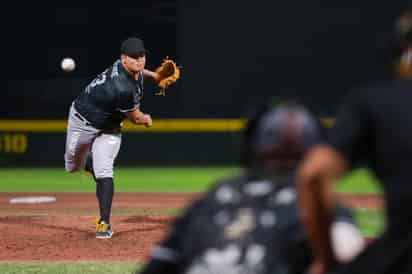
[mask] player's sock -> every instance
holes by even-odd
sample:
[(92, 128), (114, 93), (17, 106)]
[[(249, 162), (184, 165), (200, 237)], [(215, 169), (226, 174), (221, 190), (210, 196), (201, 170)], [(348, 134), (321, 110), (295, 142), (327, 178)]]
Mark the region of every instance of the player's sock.
[(100, 217), (99, 219), (99, 223), (101, 219), (102, 206), (101, 197), (102, 196), (101, 191), (101, 184), (98, 183), (97, 180), (95, 180), (96, 184), (96, 196), (98, 201)]
[(96, 179), (93, 167), (93, 162), (92, 153), (89, 153), (86, 159), (84, 170), (90, 173), (91, 173), (96, 183)]
[(97, 192), (98, 197), (100, 212), (100, 217), (102, 221), (103, 219), (106, 223), (110, 223), (111, 208), (112, 204), (113, 197), (114, 191), (114, 187), (113, 178), (100, 178), (96, 180), (97, 184), (97, 189), (96, 194)]

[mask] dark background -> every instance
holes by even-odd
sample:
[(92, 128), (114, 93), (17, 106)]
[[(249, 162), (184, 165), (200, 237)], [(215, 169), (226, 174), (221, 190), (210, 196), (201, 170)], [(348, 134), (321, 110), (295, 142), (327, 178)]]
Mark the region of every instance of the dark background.
[[(392, 28), (394, 20), (399, 14), (403, 5), (402, 1), (319, 1), (290, 0), (286, 1), (185, 1), (181, 2), (180, 9), (182, 15), (179, 19), (179, 48), (186, 70), (186, 77), (183, 89), (186, 115), (239, 116), (249, 104), (254, 104), (272, 96), (295, 96), (311, 106), (320, 115), (333, 115), (340, 99), (353, 86), (385, 77), (385, 66), (383, 65), (382, 54)], [(194, 104), (200, 99), (204, 104)]]
[[(156, 117), (242, 117), (248, 106), (272, 96), (296, 96), (312, 106), (319, 115), (333, 115), (336, 105), (348, 89), (355, 85), (384, 77), (383, 64), (378, 56), (395, 18), (406, 5), (404, 1), (375, 1), (371, 0), (323, 1), (290, 0), (286, 1), (204, 1), (129, 0), (117, 2), (112, 1), (90, 2), (46, 3), (42, 1), (13, 1), (3, 5), (0, 11), (1, 42), (0, 49), (2, 91), (0, 102), (0, 118), (65, 118), (70, 102), (96, 74), (102, 71), (118, 57), (120, 44), (123, 39), (131, 35), (143, 37), (149, 52), (147, 67), (154, 69), (166, 55), (176, 59), (183, 67), (181, 82), (169, 91), (167, 97), (157, 97), (152, 94), (158, 90), (152, 85), (148, 84), (143, 106)], [(78, 68), (72, 73), (64, 73), (58, 65), (64, 56), (74, 57)]]
[[(1, 8), (0, 17), (2, 40), (0, 44), (0, 59), (2, 60), (1, 79), (3, 86), (0, 105), (0, 118), (65, 118), (71, 101), (80, 93), (86, 84), (116, 60), (120, 55), (120, 43), (129, 36), (138, 36), (145, 40), (145, 46), (149, 49), (148, 68), (155, 68), (166, 55), (177, 59), (177, 40), (176, 36), (177, 10), (176, 1), (128, 0), (124, 1), (116, 1), (83, 2), (69, 1), (65, 4), (60, 1), (51, 2), (35, 1), (16, 1), (6, 4)], [(60, 61), (67, 56), (72, 57), (76, 62), (76, 70), (71, 73), (65, 73), (60, 68)], [(173, 98), (165, 98), (159, 101), (159, 109), (174, 108), (175, 101), (167, 102)]]
[[(319, 117), (333, 117), (342, 98), (351, 87), (387, 78), (383, 58), (394, 20), (408, 4), (407, 1), (348, 0), (344, 1), (306, 0), (251, 1), (127, 0), (123, 1), (73, 1), (62, 3), (38, 1), (15, 1), (3, 3), (0, 9), (0, 28), (1, 32), (0, 55), (1, 64), (0, 119), (65, 119), (71, 102), (94, 77), (113, 63), (119, 56), (120, 43), (129, 36), (142, 37), (148, 50), (147, 67), (153, 70), (167, 55), (182, 65), (182, 77), (177, 84), (171, 87), (165, 97), (155, 96), (159, 88), (147, 81), (142, 108), (156, 118), (242, 118), (255, 105), (273, 97), (292, 96), (309, 105)], [(118, 163), (124, 165), (186, 165), (237, 164), (239, 133), (227, 132), (203, 133), (187, 132), (152, 132), (125, 133)], [(0, 132), (0, 165), (17, 166), (31, 166), (63, 165), (65, 132), (45, 133), (27, 132), (28, 150), (22, 154), (10, 154), (1, 149), (12, 132)], [(60, 61), (67, 56), (74, 58), (77, 66), (73, 73), (65, 73), (60, 68)]]

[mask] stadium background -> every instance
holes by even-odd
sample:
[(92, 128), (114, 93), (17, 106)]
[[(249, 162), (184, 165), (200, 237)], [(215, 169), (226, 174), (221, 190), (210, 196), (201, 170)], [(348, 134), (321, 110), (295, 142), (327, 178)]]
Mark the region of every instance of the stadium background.
[[(11, 2), (1, 8), (0, 25), (3, 34), (0, 46), (2, 92), (0, 103), (0, 166), (63, 166), (66, 115), (71, 102), (89, 81), (117, 58), (121, 41), (130, 35), (142, 37), (149, 51), (147, 67), (154, 69), (166, 55), (176, 60), (182, 67), (182, 80), (168, 90), (166, 97), (154, 96), (158, 88), (147, 82), (142, 109), (152, 114), (156, 126), (153, 130), (137, 129), (125, 130), (122, 148), (118, 161), (118, 165), (232, 165), (237, 163), (237, 148), (242, 121), (252, 106), (274, 97), (293, 96), (308, 104), (320, 118), (334, 116), (338, 104), (350, 87), (386, 77), (383, 59), (379, 56), (384, 50), (392, 22), (406, 4), (402, 1), (389, 2), (363, 1), (253, 1), (175, 1), (157, 0), (127, 1), (120, 2), (108, 1), (99, 3), (87, 2), (50, 3), (42, 2)], [(60, 68), (60, 60), (67, 56), (74, 58), (78, 67), (73, 73), (64, 73)]]
[[(166, 230), (165, 219), (171, 219), (182, 211), (181, 205), (168, 205), (162, 196), (188, 195), (205, 191), (217, 179), (239, 171), (236, 167), (240, 131), (245, 117), (253, 105), (274, 97), (293, 96), (311, 106), (319, 118), (333, 118), (338, 104), (352, 86), (387, 77), (382, 57), (392, 22), (408, 1), (377, 2), (372, 0), (356, 1), (233, 1), (173, 1), (159, 0), (82, 2), (74, 0), (69, 2), (52, 3), (25, 1), (3, 3), (0, 12), (0, 27), (2, 35), (0, 47), (2, 89), (0, 93), (0, 239), (4, 247), (0, 253), (0, 273), (131, 273), (145, 262), (142, 256), (154, 243), (153, 235)], [(143, 108), (154, 116), (154, 128), (148, 129), (127, 125), (123, 137), (123, 144), (116, 168), (116, 191), (113, 214), (115, 219), (116, 236), (109, 242), (102, 243), (95, 240), (94, 221), (97, 211), (93, 179), (83, 173), (65, 174), (63, 167), (66, 115), (71, 102), (89, 81), (117, 58), (121, 41), (129, 35), (142, 36), (149, 50), (148, 67), (155, 68), (166, 55), (175, 59), (182, 65), (183, 77), (164, 97), (153, 96), (158, 88), (147, 82)], [(343, 179), (337, 190), (341, 195), (357, 195), (355, 211), (364, 237), (373, 238), (380, 234), (385, 223), (381, 205), (365, 206), (369, 196), (380, 200), (380, 190), (376, 180), (363, 168)], [(16, 205), (10, 203), (11, 198), (43, 195), (58, 197), (57, 203)], [(64, 73), (59, 67), (61, 59), (67, 56), (74, 58), (78, 66), (73, 73)], [(146, 205), (142, 200), (147, 194), (154, 194), (150, 200)], [(85, 208), (76, 208), (84, 204), (82, 199), (89, 199)]]

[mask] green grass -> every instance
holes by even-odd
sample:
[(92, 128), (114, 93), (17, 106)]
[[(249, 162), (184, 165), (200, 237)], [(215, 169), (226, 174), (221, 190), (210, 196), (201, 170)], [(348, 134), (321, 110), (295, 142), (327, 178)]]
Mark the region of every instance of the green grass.
[[(161, 168), (154, 167), (150, 168), (119, 168), (115, 170), (116, 192), (197, 192), (206, 190), (216, 179), (232, 174), (239, 169), (228, 167), (201, 167), (185, 168), (181, 167)], [(67, 173), (62, 169), (55, 168), (25, 169), (16, 168), (14, 169), (0, 169), (0, 192), (95, 192), (95, 186), (92, 177), (83, 172), (72, 174)]]
[(119, 181), (118, 188), (121, 191), (131, 192), (134, 191), (143, 191), (156, 192), (160, 191), (171, 192), (195, 192), (204, 191), (214, 182), (221, 177), (236, 173), (239, 169), (228, 167), (194, 167), (190, 168), (178, 167), (173, 168), (123, 168), (118, 170), (116, 174), (116, 180)]
[[(151, 167), (143, 168), (140, 167), (136, 168), (117, 168), (115, 172), (116, 192), (197, 192), (204, 191), (213, 183), (220, 178), (236, 173), (239, 169), (232, 167), (175, 167), (165, 168)], [(0, 170), (0, 192), (95, 192), (95, 186), (92, 177), (83, 172), (72, 174), (66, 173), (62, 168), (52, 168), (24, 169), (20, 168), (8, 169), (4, 168)], [(353, 172), (344, 178), (337, 186), (339, 192), (353, 192), (357, 193), (380, 192), (376, 178), (370, 174), (367, 170), (361, 169)]]
[(142, 266), (135, 263), (65, 263), (44, 263), (40, 262), (38, 263), (0, 263), (0, 273), (5, 274), (61, 274), (76, 273), (80, 274), (84, 273), (91, 274), (128, 274), (135, 273), (136, 270)]
[(339, 192), (363, 193), (380, 193), (383, 191), (379, 185), (378, 181), (374, 175), (365, 169), (359, 169), (350, 173), (337, 184), (337, 188)]
[(355, 218), (359, 226), (362, 233), (365, 237), (375, 237), (381, 234), (385, 226), (385, 218), (382, 211), (377, 210), (373, 210), (359, 209), (361, 210), (356, 210), (355, 214)]

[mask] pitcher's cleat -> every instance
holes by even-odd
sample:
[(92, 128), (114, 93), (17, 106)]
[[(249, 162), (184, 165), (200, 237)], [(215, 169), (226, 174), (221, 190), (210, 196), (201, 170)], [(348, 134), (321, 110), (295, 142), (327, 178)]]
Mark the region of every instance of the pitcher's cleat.
[(96, 217), (95, 220), (95, 228), (96, 232), (97, 232), (99, 228), (100, 218), (101, 217)]
[(96, 238), (101, 239), (108, 239), (112, 238), (113, 234), (113, 231), (110, 224), (109, 224), (104, 221), (100, 221), (96, 226)]

